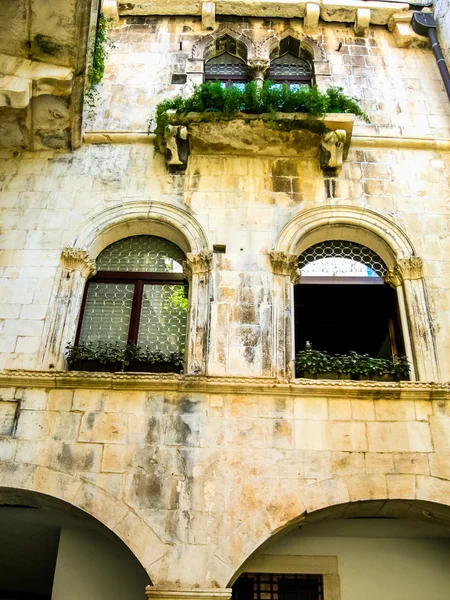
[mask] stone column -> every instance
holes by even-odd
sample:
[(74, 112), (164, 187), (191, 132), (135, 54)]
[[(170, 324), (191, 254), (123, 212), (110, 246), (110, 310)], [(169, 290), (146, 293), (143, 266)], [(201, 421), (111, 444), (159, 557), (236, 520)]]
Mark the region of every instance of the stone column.
[(86, 280), (96, 273), (95, 261), (91, 259), (87, 251), (74, 248), (65, 248), (62, 253), (60, 265), (57, 270), (44, 328), (43, 343), (40, 359), (42, 370), (51, 368), (60, 369), (64, 368), (64, 350), (67, 343), (74, 340)]
[(397, 289), (402, 326), (406, 352), (414, 367), (416, 378), (421, 381), (440, 381), (437, 353), (426, 293), (425, 284), (423, 276), (423, 260), (417, 256), (406, 259), (399, 259), (395, 267), (389, 270), (385, 278), (388, 283)]
[(202, 375), (206, 374), (207, 356), (208, 352), (210, 319), (209, 312), (210, 303), (209, 298), (209, 286), (212, 257), (212, 252), (201, 251), (197, 254), (187, 253), (187, 260), (183, 263), (184, 271), (189, 282), (189, 312), (186, 354), (186, 374)]
[(145, 592), (148, 598), (152, 600), (230, 600), (232, 591), (231, 588), (219, 588), (203, 589), (199, 588), (181, 589), (176, 589), (170, 588), (164, 589), (152, 586), (147, 586)]
[(296, 284), (300, 282), (300, 274), (298, 268), (298, 256), (294, 254), (287, 254), (283, 252), (275, 251), (271, 251), (270, 256), (274, 276), (273, 291), (273, 324), (274, 328), (273, 332), (274, 346), (274, 376), (282, 378), (291, 378), (293, 375), (292, 368), (293, 330), (292, 308), (293, 310), (292, 284)]

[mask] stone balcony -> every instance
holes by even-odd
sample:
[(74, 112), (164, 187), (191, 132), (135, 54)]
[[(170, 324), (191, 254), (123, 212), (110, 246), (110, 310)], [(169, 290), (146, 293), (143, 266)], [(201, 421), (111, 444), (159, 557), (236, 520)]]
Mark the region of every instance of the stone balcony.
[(239, 113), (232, 115), (211, 112), (207, 113), (169, 114), (169, 124), (166, 128), (164, 142), (161, 148), (165, 153), (169, 170), (182, 170), (186, 168), (189, 154), (208, 155), (262, 156), (292, 158), (318, 159), (322, 169), (330, 169), (335, 172), (340, 170), (349, 150), (355, 117), (351, 114), (328, 114), (321, 116), (299, 113), (250, 114)]

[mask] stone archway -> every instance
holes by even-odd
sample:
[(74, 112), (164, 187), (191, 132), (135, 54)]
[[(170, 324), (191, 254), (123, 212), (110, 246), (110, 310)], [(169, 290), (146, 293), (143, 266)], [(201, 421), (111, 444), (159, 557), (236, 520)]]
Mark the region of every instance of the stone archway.
[(0, 505), (13, 506), (19, 505), (40, 507), (52, 510), (56, 509), (65, 513), (77, 515), (81, 518), (94, 519), (107, 532), (113, 534), (134, 556), (143, 568), (149, 573), (151, 565), (165, 554), (167, 548), (146, 522), (141, 519), (128, 505), (99, 486), (64, 472), (31, 464), (16, 463), (10, 464), (4, 463), (0, 473)]

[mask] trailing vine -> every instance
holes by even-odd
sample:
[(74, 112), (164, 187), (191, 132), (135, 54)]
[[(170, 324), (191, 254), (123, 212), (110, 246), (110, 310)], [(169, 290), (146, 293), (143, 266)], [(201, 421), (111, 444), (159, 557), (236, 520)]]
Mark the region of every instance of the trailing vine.
[(87, 77), (87, 88), (85, 94), (85, 104), (90, 108), (89, 117), (93, 117), (93, 112), (96, 106), (99, 93), (96, 86), (102, 81), (105, 69), (105, 60), (108, 53), (108, 49), (115, 47), (109, 36), (109, 32), (112, 28), (113, 24), (113, 20), (100, 14), (96, 31), (95, 39), (92, 51), (91, 64), (88, 70)]

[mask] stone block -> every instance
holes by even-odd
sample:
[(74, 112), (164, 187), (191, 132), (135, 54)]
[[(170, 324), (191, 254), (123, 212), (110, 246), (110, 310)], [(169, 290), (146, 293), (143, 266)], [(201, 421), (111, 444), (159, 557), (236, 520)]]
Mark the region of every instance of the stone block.
[(331, 472), (336, 475), (343, 476), (361, 473), (364, 473), (365, 469), (364, 458), (364, 453), (358, 452), (333, 452), (331, 458)]
[(374, 402), (369, 400), (351, 400), (352, 411), (352, 415), (354, 420), (368, 421), (375, 420), (375, 413)]
[(384, 499), (387, 497), (387, 493), (386, 476), (378, 474), (371, 474), (369, 475), (354, 475), (346, 478), (346, 482), (350, 499), (352, 501)]
[(84, 414), (81, 421), (80, 431), (78, 437), (78, 441), (82, 442), (113, 443), (125, 443), (127, 431), (127, 424), (119, 414), (113, 413), (100, 413), (90, 412)]
[(315, 420), (319, 420), (326, 421), (328, 418), (328, 411), (327, 400), (324, 398), (294, 398), (294, 416), (296, 419)]
[(444, 416), (432, 416), (430, 419), (430, 425), (433, 444), (435, 452), (440, 453), (450, 452), (450, 437), (448, 432), (450, 431), (450, 417)]
[(18, 407), (18, 402), (10, 401), (0, 401), (0, 436), (9, 436), (13, 434), (16, 421), (16, 414)]
[(330, 423), (331, 437), (331, 449), (335, 451), (363, 451), (367, 450), (367, 444), (365, 424), (363, 423), (334, 421)]
[(351, 405), (350, 400), (344, 399), (343, 400), (333, 399), (334, 400), (329, 400), (328, 405), (329, 414), (332, 421), (350, 421), (352, 417), (351, 414)]
[(410, 449), (409, 444), (407, 423), (401, 422), (392, 423), (384, 422), (372, 422), (367, 424), (368, 444), (368, 450), (371, 452), (408, 452)]
[(428, 475), (430, 471), (429, 462), (429, 457), (427, 454), (413, 453), (402, 453), (400, 454), (394, 454), (394, 468), (396, 473), (404, 473)]
[(394, 471), (393, 457), (391, 453), (372, 453), (368, 452), (365, 456), (365, 469), (368, 474), (377, 473), (389, 473)]
[(331, 447), (328, 424), (324, 421), (296, 420), (294, 424), (295, 446), (297, 449), (306, 450), (316, 450), (316, 451), (328, 449)]
[(104, 447), (103, 457), (101, 469), (103, 472), (122, 473), (129, 471), (132, 465), (133, 457), (135, 453), (135, 446), (128, 444), (105, 444)]
[(92, 389), (86, 389), (82, 388), (80, 389), (75, 389), (73, 395), (72, 410), (84, 412), (101, 412), (104, 408), (105, 399), (112, 393), (108, 390), (108, 391)]
[(395, 474), (388, 474), (386, 477), (388, 496), (391, 499), (415, 499), (415, 475)]
[(375, 402), (375, 410), (376, 420), (385, 421), (410, 421), (415, 419), (414, 401), (390, 400), (379, 400)]

